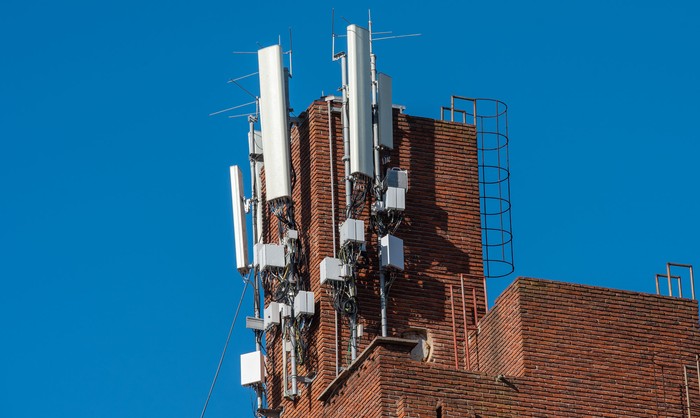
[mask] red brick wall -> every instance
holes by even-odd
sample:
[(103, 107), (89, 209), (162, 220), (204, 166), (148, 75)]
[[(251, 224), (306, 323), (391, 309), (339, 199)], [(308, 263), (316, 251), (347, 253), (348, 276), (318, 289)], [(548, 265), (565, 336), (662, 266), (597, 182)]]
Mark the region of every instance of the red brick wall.
[[(697, 303), (693, 301), (532, 279), (521, 279), (506, 292), (514, 296), (497, 302), (517, 306), (513, 316), (500, 318), (505, 326), (509, 320), (521, 321), (523, 331), (537, 329), (534, 324), (557, 317), (556, 339), (539, 339), (536, 348), (525, 350), (526, 357), (536, 362), (526, 362), (523, 376), (507, 376), (498, 381), (497, 375), (459, 370), (444, 365), (410, 360), (407, 347), (390, 341), (373, 345), (372, 355), (360, 359), (380, 371), (380, 389), (385, 408), (379, 417), (437, 417), (436, 408), (440, 405), (443, 417), (687, 417), (682, 364), (695, 364), (695, 353), (699, 352)], [(600, 332), (582, 331), (590, 316), (575, 309), (582, 303), (604, 306), (606, 315)], [(700, 406), (696, 374), (693, 369), (690, 391), (692, 414), (700, 415)], [(652, 358), (641, 355), (660, 349), (667, 355)], [(541, 353), (548, 353), (546, 363), (539, 363)], [(610, 346), (622, 346), (621, 351), (609, 352)], [(638, 312), (644, 319), (635, 323)], [(569, 350), (567, 346), (575, 346), (578, 350)], [(587, 339), (585, 346), (577, 343)], [(673, 347), (669, 344), (674, 341), (679, 342)], [(484, 323), (492, 318), (490, 313)]]
[(377, 417), (386, 416), (383, 412), (385, 408), (382, 397), (381, 384), (383, 380), (380, 368), (375, 367), (377, 353), (373, 352), (368, 357), (350, 376), (344, 383), (335, 389), (328, 402), (316, 401), (316, 413), (326, 417)]
[[(651, 416), (649, 410), (655, 410), (661, 416), (681, 416), (682, 404), (679, 388), (683, 381), (682, 364), (695, 365), (695, 355), (700, 353), (700, 343), (698, 331), (698, 306), (696, 301), (586, 286), (530, 279), (519, 279), (519, 288), (525, 370), (525, 375), (560, 382), (548, 392), (537, 394), (542, 400), (555, 395), (574, 404), (581, 404), (582, 399), (595, 399), (597, 404), (609, 406), (608, 412), (615, 409), (623, 410), (630, 416)], [(695, 414), (700, 413), (700, 396), (697, 390), (697, 377), (694, 366), (691, 397)]]
[[(395, 150), (390, 164), (409, 170), (406, 218), (396, 235), (404, 240), (406, 266), (404, 273), (396, 279), (390, 293), (389, 316), (390, 335), (399, 335), (408, 328), (428, 328), (434, 340), (433, 362), (454, 365), (452, 317), (450, 286), (453, 286), (453, 300), (458, 341), (464, 342), (463, 324), (474, 325), (470, 308), (465, 319), (462, 309), (460, 274), (471, 274), (465, 278), (466, 307), (472, 306), (471, 289), (476, 287), (479, 316), (484, 314), (483, 271), (479, 206), (478, 171), (475, 132), (473, 126), (402, 115), (395, 117)], [(463, 350), (460, 350), (458, 362), (463, 363)]]
[(524, 371), (524, 360), (522, 327), (520, 311), (519, 281), (507, 288), (498, 298), (494, 306), (479, 323), (479, 332), (470, 332), (470, 354), (471, 370), (479, 371), (491, 375), (505, 374), (511, 376), (521, 376)]
[[(398, 274), (389, 294), (388, 313), (390, 335), (398, 335), (411, 328), (429, 329), (433, 344), (431, 362), (454, 365), (452, 320), (449, 286), (454, 286), (455, 317), (460, 348), (459, 361), (464, 362), (464, 321), (473, 326), (471, 310), (463, 317), (459, 274), (470, 274), (466, 281), (467, 305), (471, 306), (471, 287), (477, 288), (478, 307), (483, 316), (484, 296), (481, 277), (483, 273), (481, 247), (476, 142), (473, 126), (438, 121), (394, 113), (394, 149), (387, 167), (399, 167), (409, 171), (409, 185), (406, 216), (396, 235), (404, 240), (406, 271)], [(316, 294), (317, 307), (311, 339), (309, 365), (298, 370), (301, 375), (314, 371), (319, 375), (310, 389), (300, 384), (302, 398), (294, 404), (281, 397), (281, 350), (278, 338), (273, 344), (274, 335), (268, 335), (268, 398), (271, 406), (285, 405), (287, 416), (320, 416), (320, 410), (314, 407), (313, 401), (335, 376), (335, 317), (328, 291), (319, 284), (319, 264), (324, 257), (333, 255), (331, 204), (331, 180), (329, 154), (328, 108), (326, 101), (315, 101), (301, 117), (301, 124), (292, 134), (292, 160), (296, 178), (293, 196), (300, 233), (305, 243), (312, 289)], [(359, 321), (365, 328), (365, 335), (359, 342), (358, 353), (380, 332), (379, 296), (376, 247), (377, 237), (369, 231), (369, 201), (361, 218), (365, 220), (368, 242), (368, 267), (360, 272), (358, 283)], [(344, 211), (345, 197), (342, 156), (342, 125), (339, 111), (331, 114), (335, 171), (336, 228), (345, 218)], [(341, 318), (339, 332), (340, 367), (349, 364), (347, 349), (349, 331), (346, 321)], [(277, 227), (274, 222), (266, 233), (271, 240)]]

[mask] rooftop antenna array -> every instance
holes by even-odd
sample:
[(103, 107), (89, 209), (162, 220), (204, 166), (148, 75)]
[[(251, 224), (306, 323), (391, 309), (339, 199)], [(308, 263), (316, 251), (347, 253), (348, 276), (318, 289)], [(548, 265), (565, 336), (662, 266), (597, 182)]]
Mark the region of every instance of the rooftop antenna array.
[(259, 50), (258, 56), (260, 72), (261, 104), (261, 121), (263, 145), (263, 158), (266, 168), (266, 196), (268, 206), (278, 222), (277, 243), (255, 244), (256, 261), (266, 297), (270, 302), (266, 308), (262, 330), (271, 330), (282, 334), (281, 345), (282, 351), (284, 396), (295, 400), (298, 394), (297, 367), (306, 361), (304, 347), (310, 318), (314, 313), (314, 294), (310, 291), (302, 242), (295, 220), (291, 178), (293, 171), (291, 166), (289, 142), (290, 134), (288, 83), (290, 72), (282, 66), (282, 50), (278, 44)]
[[(255, 100), (210, 113), (209, 116), (219, 115), (254, 105), (255, 111), (227, 116), (231, 118), (247, 117), (249, 125), (248, 135), (252, 198), (248, 199), (244, 197), (243, 178), (240, 167), (231, 165), (230, 171), (233, 223), (236, 258), (236, 268), (244, 278), (245, 285), (241, 299), (241, 303), (252, 275), (254, 291), (254, 317), (246, 318), (246, 325), (250, 328), (260, 328), (257, 324), (261, 322), (259, 301), (260, 299), (258, 275), (255, 270), (255, 265), (249, 263), (249, 241), (247, 232), (246, 213), (252, 212), (253, 221), (252, 226), (253, 243), (257, 243), (261, 239), (262, 223), (262, 217), (258, 208), (259, 196), (261, 196), (260, 179), (262, 164), (262, 146), (260, 132), (255, 130), (255, 123), (259, 120), (260, 112), (260, 98), (239, 82), (259, 74), (255, 72), (226, 81), (236, 86), (247, 95), (251, 96)], [(241, 362), (254, 366), (242, 368), (241, 379), (242, 383), (252, 385), (256, 392), (258, 409), (262, 409), (264, 388), (262, 384), (255, 383), (260, 376), (264, 376), (263, 358), (261, 350), (261, 333), (255, 331), (256, 351), (241, 356)], [(228, 345), (227, 339), (221, 359), (201, 415), (203, 418)], [(238, 314), (237, 310), (231, 329), (232, 332)]]
[[(391, 95), (391, 77), (377, 72), (376, 57), (373, 52), (373, 40), (388, 39), (420, 35), (414, 34), (373, 39), (372, 24), (370, 15), (367, 29), (354, 24), (347, 25), (345, 36), (335, 34), (335, 15), (333, 10), (332, 19), (332, 59), (341, 63), (343, 136), (346, 201), (345, 220), (340, 226), (340, 241), (339, 258), (327, 257), (321, 264), (321, 282), (330, 284), (336, 311), (348, 318), (350, 329), (350, 348), (352, 361), (357, 357), (358, 335), (356, 289), (356, 281), (358, 270), (358, 259), (366, 248), (364, 220), (359, 219), (368, 199), (374, 198), (369, 220), (371, 228), (377, 235), (377, 250), (379, 254), (379, 278), (381, 313), (381, 336), (388, 336), (387, 313), (387, 291), (391, 283), (386, 280), (387, 274), (393, 270), (403, 270), (403, 241), (393, 235), (401, 222), (405, 208), (405, 194), (408, 187), (407, 172), (398, 168), (390, 168), (385, 176), (383, 162), (388, 160), (388, 153), (393, 147), (393, 115)], [(336, 38), (347, 37), (347, 52), (336, 52)]]
[[(247, 116), (251, 190), (251, 198), (244, 197), (242, 172), (238, 166), (230, 167), (234, 232), (236, 251), (236, 268), (254, 287), (254, 316), (246, 318), (246, 326), (254, 331), (255, 351), (241, 355), (241, 384), (255, 389), (257, 397), (256, 416), (279, 416), (281, 411), (268, 410), (263, 340), (265, 334), (267, 353), (281, 353), (283, 396), (294, 401), (299, 398), (299, 383), (310, 384), (317, 372), (310, 369), (308, 377), (298, 375), (298, 367), (308, 363), (307, 349), (310, 325), (315, 313), (315, 301), (308, 275), (303, 232), (296, 225), (293, 195), (300, 200), (307, 197), (294, 192), (296, 179), (290, 153), (291, 130), (297, 119), (290, 117), (289, 82), (292, 76), (292, 33), (289, 29), (290, 50), (283, 51), (281, 41), (253, 52), (233, 52), (257, 55), (258, 71), (228, 80), (255, 100), (211, 113), (216, 115), (255, 105), (255, 112), (228, 116), (232, 118)], [(392, 78), (378, 71), (374, 42), (416, 36), (421, 34), (394, 35), (390, 32), (375, 32), (369, 12), (367, 29), (349, 22), (343, 35), (335, 34), (335, 14), (333, 10), (331, 33), (332, 61), (340, 61), (342, 102), (341, 108), (345, 202), (344, 219), (339, 228), (339, 240), (336, 244), (335, 189), (331, 178), (331, 211), (333, 230), (333, 255), (320, 262), (320, 284), (326, 286), (336, 313), (336, 375), (340, 372), (338, 356), (339, 316), (347, 319), (349, 363), (357, 359), (358, 340), (362, 335), (362, 325), (358, 323), (357, 280), (368, 245), (365, 222), (376, 236), (381, 324), (381, 336), (388, 337), (387, 299), (392, 283), (404, 268), (404, 242), (395, 235), (404, 218), (408, 185), (408, 171), (388, 165), (394, 145), (393, 130)], [(504, 102), (490, 100), (494, 111), (485, 111), (484, 102), (491, 99), (473, 99), (453, 96), (450, 108), (442, 108), (442, 118), (447, 109), (453, 122), (455, 113), (462, 116), (464, 124), (470, 116), (475, 127), (479, 158), (482, 229), (486, 277), (496, 277), (512, 272), (512, 237), (510, 230), (507, 112)], [(338, 98), (327, 96), (330, 170), (335, 177), (331, 113)], [(260, 94), (256, 94), (242, 84), (257, 74)], [(473, 105), (472, 111), (458, 109), (454, 103), (463, 99)], [(263, 209), (266, 205), (270, 211), (269, 230), (264, 232)], [(252, 243), (247, 234), (246, 213), (252, 213)], [(335, 52), (337, 38), (346, 38), (346, 51)], [(289, 55), (289, 67), (283, 65), (283, 55)], [(262, 191), (263, 168), (265, 172), (265, 196)], [(253, 261), (249, 259), (250, 243), (253, 249)], [(495, 265), (506, 269), (496, 273)]]
[[(257, 54), (259, 71), (229, 80), (255, 101), (213, 112), (212, 116), (255, 104), (255, 112), (230, 117), (248, 116), (248, 137), (252, 195), (248, 200), (243, 196), (242, 177), (239, 167), (230, 167), (236, 250), (236, 267), (242, 273), (250, 276), (254, 285), (254, 316), (246, 319), (247, 327), (254, 331), (256, 351), (241, 355), (241, 384), (255, 388), (257, 396), (257, 415), (266, 415), (266, 391), (262, 339), (265, 332), (277, 336), (266, 340), (279, 342), (282, 356), (283, 395), (291, 400), (298, 397), (298, 383), (309, 383), (310, 379), (296, 375), (299, 365), (306, 362), (306, 342), (310, 321), (314, 314), (314, 294), (310, 290), (302, 237), (294, 218), (294, 172), (290, 156), (291, 119), (289, 101), (289, 83), (292, 73), (291, 30), (290, 50), (284, 53), (280, 44), (260, 48), (257, 52), (234, 52), (238, 54)], [(416, 36), (421, 34), (375, 37), (392, 32), (373, 32), (370, 14), (367, 29), (349, 22), (345, 35), (336, 35), (332, 23), (332, 59), (341, 63), (342, 95), (343, 157), (345, 189), (345, 219), (339, 227), (340, 240), (331, 257), (326, 257), (320, 265), (320, 283), (329, 286), (336, 312), (348, 320), (350, 333), (348, 341), (351, 361), (356, 359), (361, 328), (358, 324), (357, 279), (361, 259), (367, 247), (364, 215), (368, 200), (371, 204), (366, 216), (371, 230), (377, 234), (376, 249), (378, 254), (382, 336), (388, 336), (387, 294), (395, 272), (404, 269), (403, 241), (394, 235), (403, 219), (408, 187), (408, 172), (397, 167), (386, 167), (393, 144), (392, 80), (388, 75), (379, 73), (373, 48), (374, 41)], [(265, 203), (278, 223), (277, 234), (263, 234), (262, 209)], [(252, 211), (253, 261), (249, 261), (245, 215)], [(259, 80), (260, 92), (257, 96), (241, 84), (256, 74)], [(346, 37), (347, 51), (336, 53), (336, 38)], [(289, 69), (283, 66), (283, 54), (289, 54)], [(265, 171), (265, 197), (261, 188), (263, 166)]]
[[(257, 396), (257, 416), (267, 416), (264, 357), (262, 351), (262, 339), (265, 332), (282, 335), (281, 344), (284, 366), (284, 396), (293, 399), (298, 396), (297, 367), (306, 361), (305, 342), (310, 317), (314, 315), (314, 296), (309, 287), (302, 240), (294, 219), (292, 168), (289, 149), (291, 124), (288, 87), (292, 72), (291, 29), (290, 32), (290, 50), (284, 53), (280, 44), (264, 47), (255, 52), (233, 52), (237, 54), (257, 54), (259, 71), (228, 80), (255, 100), (215, 112), (210, 115), (218, 115), (255, 104), (255, 112), (228, 117), (248, 117), (248, 138), (252, 196), (247, 200), (243, 195), (243, 182), (240, 167), (230, 166), (236, 257), (236, 267), (240, 273), (250, 277), (254, 287), (254, 316), (246, 318), (246, 327), (254, 330), (256, 351), (241, 355), (241, 383), (254, 389)], [(266, 204), (278, 222), (277, 235), (268, 243), (264, 242), (262, 209)], [(253, 260), (251, 264), (248, 255), (249, 244), (245, 216), (252, 211), (253, 224)], [(255, 95), (240, 82), (256, 75), (259, 81), (260, 95)], [(284, 68), (282, 57), (289, 54), (289, 68)], [(262, 173), (265, 168), (265, 197), (262, 193)], [(261, 301), (270, 301), (263, 310)]]

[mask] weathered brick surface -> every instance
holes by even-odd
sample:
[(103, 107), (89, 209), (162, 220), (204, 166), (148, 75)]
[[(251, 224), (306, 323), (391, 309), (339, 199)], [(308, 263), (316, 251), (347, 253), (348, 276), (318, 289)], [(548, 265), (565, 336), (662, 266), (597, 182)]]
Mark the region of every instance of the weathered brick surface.
[[(519, 288), (525, 375), (537, 380), (555, 381), (559, 383), (535, 395), (543, 402), (553, 396), (562, 404), (571, 404), (571, 410), (582, 415), (592, 410), (599, 414), (624, 411), (616, 416), (682, 416), (683, 400), (679, 392), (683, 379), (683, 364), (695, 365), (695, 355), (700, 352), (700, 343), (698, 331), (698, 307), (695, 301), (578, 285), (530, 279), (519, 279)], [(700, 413), (700, 398), (695, 380), (691, 397), (695, 413)], [(586, 403), (595, 403), (587, 408)], [(697, 376), (693, 366), (693, 377)]]
[(498, 302), (480, 322), (478, 332), (470, 332), (470, 354), (471, 369), (493, 375), (503, 374), (511, 376), (521, 376), (524, 371), (524, 359), (522, 329), (520, 310), (520, 300), (518, 290), (519, 282), (516, 282), (504, 291), (502, 295), (498, 298)]
[[(518, 377), (499, 372), (489, 373), (458, 370), (444, 365), (410, 360), (407, 347), (388, 342), (372, 345), (373, 353), (360, 359), (380, 371), (381, 404), (387, 407), (378, 417), (436, 417), (438, 405), (444, 417), (687, 417), (682, 364), (694, 365), (699, 348), (697, 303), (693, 301), (532, 279), (519, 279), (497, 303), (498, 307), (515, 307), (508, 316), (498, 316), (495, 309), (483, 320), (480, 335), (489, 332), (488, 323), (496, 319), (506, 326), (509, 319), (522, 324), (523, 335), (520, 341), (503, 341), (504, 344), (530, 342), (524, 345), (525, 361)], [(690, 389), (692, 415), (700, 413), (697, 376), (693, 367)], [(556, 329), (556, 339), (538, 338), (544, 332), (534, 324), (545, 323)], [(583, 331), (591, 320), (600, 326)], [(357, 383), (360, 391), (367, 382), (350, 383), (349, 377), (347, 387)], [(579, 309), (582, 304), (592, 308), (586, 312)], [(346, 399), (332, 399), (340, 403)]]
[[(494, 308), (485, 315), (479, 210), (476, 140), (473, 127), (394, 113), (396, 147), (387, 166), (409, 170), (406, 219), (396, 234), (405, 241), (406, 270), (396, 278), (389, 295), (389, 335), (399, 337), (408, 329), (428, 329), (433, 349), (428, 363), (410, 360), (407, 345), (375, 338), (380, 333), (376, 238), (367, 228), (368, 243), (367, 264), (359, 279), (360, 323), (365, 326), (365, 335), (360, 342), (358, 361), (336, 380), (335, 317), (329, 292), (318, 283), (319, 263), (324, 257), (333, 255), (333, 235), (344, 218), (341, 114), (332, 111), (330, 132), (327, 102), (317, 101), (310, 106), (292, 137), (292, 157), (296, 178), (294, 190), (296, 217), (307, 255), (311, 288), (316, 294), (317, 306), (310, 333), (309, 362), (298, 370), (301, 375), (313, 372), (319, 377), (309, 386), (300, 385), (300, 398), (292, 403), (281, 395), (281, 348), (278, 335), (268, 333), (268, 400), (271, 408), (284, 407), (284, 417), (436, 417), (439, 410), (443, 417), (686, 417), (682, 364), (695, 365), (695, 353), (699, 353), (697, 304), (693, 301), (532, 279), (519, 279), (500, 296)], [(348, 367), (348, 324), (340, 318), (338, 333), (340, 367)], [(700, 414), (700, 395), (694, 368), (690, 386), (693, 414)], [(465, 370), (464, 325), (469, 326), (470, 370)], [(476, 289), (479, 323), (477, 329), (471, 310), (471, 288)], [(465, 274), (465, 301), (461, 297), (460, 274)], [(361, 216), (369, 225), (369, 204)], [(265, 232), (270, 239), (277, 227), (275, 223)], [(454, 337), (459, 348), (455, 370)], [(336, 203), (335, 221), (331, 215), (332, 198)], [(330, 154), (336, 166), (331, 174)]]

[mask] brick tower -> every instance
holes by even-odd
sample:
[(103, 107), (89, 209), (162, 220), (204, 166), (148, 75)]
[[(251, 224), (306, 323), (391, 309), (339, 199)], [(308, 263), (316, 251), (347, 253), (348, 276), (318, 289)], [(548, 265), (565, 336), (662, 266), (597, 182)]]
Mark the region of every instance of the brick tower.
[[(405, 271), (392, 273), (388, 304), (389, 335), (381, 338), (376, 246), (368, 245), (358, 280), (358, 322), (365, 330), (358, 342), (358, 357), (352, 362), (348, 353), (348, 321), (336, 315), (330, 291), (319, 283), (319, 265), (326, 256), (333, 256), (333, 236), (346, 215), (339, 209), (345, 192), (342, 165), (330, 162), (343, 160), (342, 123), (337, 102), (319, 99), (309, 107), (292, 133), (291, 154), (296, 177), (293, 196), (300, 237), (305, 245), (311, 289), (316, 296), (315, 314), (304, 338), (307, 354), (297, 373), (304, 377), (295, 400), (283, 397), (283, 354), (276, 332), (267, 331), (267, 408), (262, 412), (268, 416), (305, 417), (678, 417), (700, 414), (696, 353), (700, 353), (697, 303), (692, 300), (523, 278), (516, 280), (498, 299), (492, 310), (486, 312), (483, 278), (476, 136), (473, 125), (415, 117), (394, 111), (394, 149), (385, 165), (405, 169), (410, 173), (405, 218), (397, 234), (404, 241)], [(368, 205), (358, 217), (370, 225)], [(266, 233), (272, 238), (277, 223), (269, 221)], [(376, 242), (376, 236), (367, 226), (368, 243)]]

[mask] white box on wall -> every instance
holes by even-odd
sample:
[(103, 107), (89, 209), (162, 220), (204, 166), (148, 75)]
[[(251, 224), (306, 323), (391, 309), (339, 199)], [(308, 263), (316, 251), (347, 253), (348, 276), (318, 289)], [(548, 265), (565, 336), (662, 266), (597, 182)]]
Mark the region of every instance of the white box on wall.
[(405, 200), (406, 190), (402, 188), (394, 187), (388, 187), (385, 193), (385, 209), (392, 210), (405, 211)]
[(365, 243), (364, 226), (364, 221), (355, 219), (348, 219), (340, 225), (340, 241), (342, 246), (348, 243)]
[(260, 245), (256, 245), (257, 249), (256, 253), (257, 259), (256, 261), (260, 270), (268, 270), (274, 268), (284, 268), (286, 264), (285, 261), (284, 246), (275, 244), (264, 244)]
[(404, 270), (404, 261), (403, 240), (392, 235), (386, 235), (380, 239), (381, 249), (381, 263), (382, 267), (392, 267), (400, 270)]
[(272, 325), (280, 324), (280, 312), (279, 303), (275, 302), (271, 302), (264, 310), (264, 327), (267, 331)]
[(331, 257), (326, 257), (320, 264), (320, 283), (325, 284), (328, 280), (335, 281), (342, 281), (343, 279), (341, 276), (341, 267), (342, 263), (339, 259)]
[(296, 316), (313, 316), (315, 312), (314, 299), (314, 293), (309, 291), (299, 291), (294, 300), (294, 311)]

